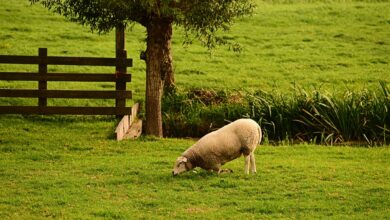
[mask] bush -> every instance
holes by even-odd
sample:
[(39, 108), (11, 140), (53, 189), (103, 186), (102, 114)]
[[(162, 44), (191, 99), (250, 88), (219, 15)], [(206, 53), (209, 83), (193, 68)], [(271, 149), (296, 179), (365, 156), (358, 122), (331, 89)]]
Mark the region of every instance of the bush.
[(250, 92), (226, 91), (219, 91), (200, 89), (195, 89), (188, 91), (179, 91), (165, 96), (163, 100), (163, 120), (165, 136), (174, 137), (199, 137), (224, 125), (239, 118), (245, 117), (255, 119), (263, 129), (265, 139), (271, 142), (306, 142), (326, 144), (353, 143), (373, 145), (390, 143), (390, 92), (385, 83), (381, 83), (381, 91), (378, 93), (366, 90), (359, 92), (348, 91), (341, 95), (320, 94), (317, 90), (309, 93), (302, 89), (296, 89), (291, 95), (284, 95), (276, 93), (267, 93), (263, 91)]
[(194, 89), (186, 92), (178, 91), (165, 95), (162, 102), (163, 114), (163, 122), (164, 136), (173, 137), (200, 137), (216, 129), (221, 127), (229, 122), (242, 117), (248, 112), (248, 105), (243, 95), (239, 92), (233, 92), (219, 91), (200, 89)]

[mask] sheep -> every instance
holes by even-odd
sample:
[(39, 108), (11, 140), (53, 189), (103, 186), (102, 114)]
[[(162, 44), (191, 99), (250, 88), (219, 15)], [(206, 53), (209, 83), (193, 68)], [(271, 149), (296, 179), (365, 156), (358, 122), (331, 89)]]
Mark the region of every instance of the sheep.
[(262, 137), (261, 127), (252, 119), (239, 119), (223, 127), (204, 136), (200, 139), (177, 158), (172, 173), (173, 177), (183, 172), (191, 170), (196, 167), (200, 167), (205, 170), (218, 172), (218, 174), (227, 170), (221, 170), (222, 165), (239, 157), (244, 154), (245, 160), (245, 174), (249, 174), (249, 167), (252, 173), (256, 173), (256, 168), (254, 152), (258, 144), (260, 144)]

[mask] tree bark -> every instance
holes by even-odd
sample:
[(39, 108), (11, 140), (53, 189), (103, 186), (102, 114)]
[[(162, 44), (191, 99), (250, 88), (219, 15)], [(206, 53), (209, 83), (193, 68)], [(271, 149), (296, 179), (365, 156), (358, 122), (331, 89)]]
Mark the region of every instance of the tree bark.
[(145, 131), (147, 135), (153, 135), (159, 137), (163, 137), (161, 106), (161, 100), (163, 92), (164, 82), (166, 78), (167, 70), (169, 72), (168, 63), (172, 64), (172, 57), (169, 56), (172, 33), (172, 23), (170, 20), (158, 18), (152, 18), (146, 27), (147, 31), (146, 67), (146, 122)]
[(169, 33), (166, 44), (163, 45), (163, 57), (164, 55), (163, 64), (163, 75), (165, 76), (164, 83), (164, 88), (165, 92), (170, 92), (174, 91), (175, 87), (175, 81), (173, 67), (172, 48), (172, 25), (170, 22), (170, 24), (167, 28)]

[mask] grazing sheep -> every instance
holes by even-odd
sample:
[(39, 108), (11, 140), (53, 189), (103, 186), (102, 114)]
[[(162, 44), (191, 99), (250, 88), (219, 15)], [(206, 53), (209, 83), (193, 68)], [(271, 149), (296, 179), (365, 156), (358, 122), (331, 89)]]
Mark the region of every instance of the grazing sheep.
[(204, 136), (184, 152), (181, 156), (177, 158), (172, 174), (175, 176), (183, 172), (188, 171), (196, 167), (200, 167), (209, 171), (215, 171), (219, 173), (225, 171), (220, 169), (222, 165), (239, 157), (243, 154), (245, 157), (245, 173), (249, 174), (249, 167), (254, 174), (256, 171), (254, 152), (257, 146), (261, 141), (262, 135), (260, 126), (254, 121), (250, 119), (239, 119), (223, 127)]

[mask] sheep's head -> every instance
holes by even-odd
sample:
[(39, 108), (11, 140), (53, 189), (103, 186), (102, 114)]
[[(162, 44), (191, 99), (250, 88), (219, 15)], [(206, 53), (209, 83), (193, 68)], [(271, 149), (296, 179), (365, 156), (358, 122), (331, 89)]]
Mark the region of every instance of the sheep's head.
[(189, 170), (192, 169), (192, 165), (188, 160), (186, 157), (181, 156), (179, 157), (178, 157), (175, 163), (172, 173), (173, 176), (175, 176), (179, 174)]

